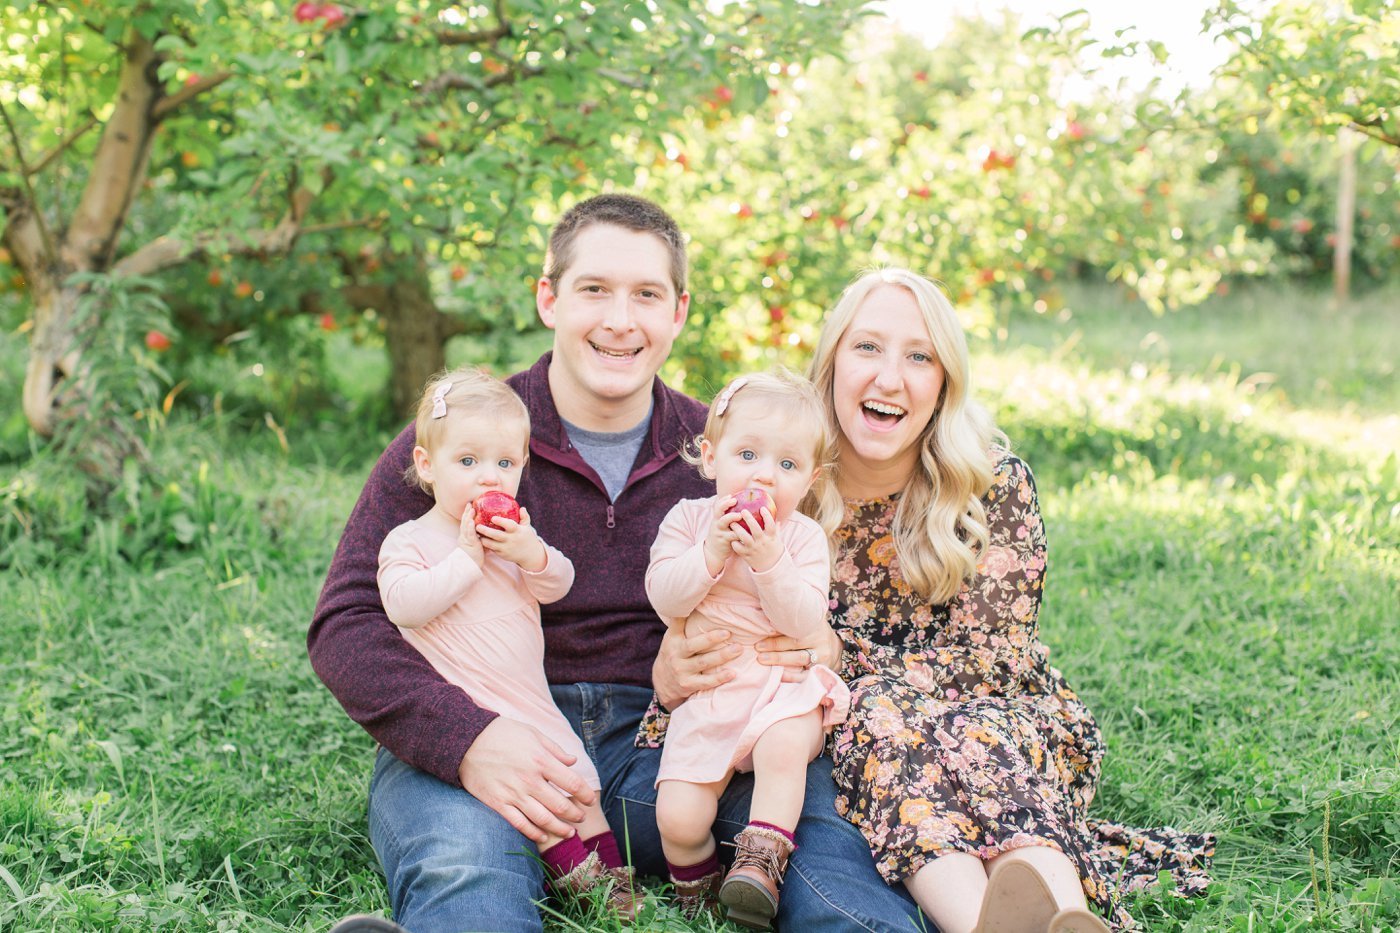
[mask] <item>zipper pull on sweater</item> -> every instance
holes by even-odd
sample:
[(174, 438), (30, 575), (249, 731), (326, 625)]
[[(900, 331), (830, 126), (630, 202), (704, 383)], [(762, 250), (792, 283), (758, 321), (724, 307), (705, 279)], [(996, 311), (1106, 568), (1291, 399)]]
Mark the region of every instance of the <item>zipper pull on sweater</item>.
[(610, 503), (607, 507), (607, 517), (606, 526), (609, 530), (615, 528), (615, 518), (613, 505)]

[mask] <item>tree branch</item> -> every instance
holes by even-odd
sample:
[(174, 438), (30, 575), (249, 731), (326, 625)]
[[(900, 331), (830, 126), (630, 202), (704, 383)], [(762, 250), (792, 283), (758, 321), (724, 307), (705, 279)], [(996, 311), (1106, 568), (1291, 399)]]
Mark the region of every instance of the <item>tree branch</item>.
[(544, 72), (540, 67), (526, 65), (519, 65), (499, 74), (490, 75), (483, 79), (453, 72), (446, 72), (424, 83), (421, 87), (422, 94), (435, 94), (447, 89), (458, 90), (481, 90), (515, 82), (520, 79), (537, 76)]
[(21, 203), (17, 205), (20, 213), (27, 212), (26, 216), (31, 217), (36, 226), (44, 253), (50, 262), (55, 256), (54, 244), (46, 224), (30, 179), (31, 171), (26, 164), (21, 141), (8, 111), (0, 101), (0, 112), (10, 138), (20, 170), (19, 174), (24, 193)]
[(36, 175), (40, 173), (70, 146), (99, 123), (97, 116), (90, 115), (88, 121), (60, 141), (34, 165), (26, 170), (27, 175)]
[(302, 233), (301, 222), (315, 196), (303, 187), (293, 194), (289, 210), (274, 228), (247, 233), (236, 244), (230, 244), (226, 236), (209, 233), (198, 235), (191, 240), (181, 240), (167, 235), (156, 238), (114, 264), (112, 272), (120, 274), (150, 275), (205, 254), (216, 247), (222, 252), (237, 255), (279, 255), (288, 252)]
[(504, 8), (504, 0), (494, 0), (493, 9), (497, 25), (491, 29), (469, 30), (446, 30), (438, 34), (438, 41), (444, 45), (491, 45), (511, 34), (509, 19)]
[(379, 309), (386, 307), (390, 300), (390, 291), (387, 286), (379, 284), (363, 284), (358, 283), (344, 286), (339, 290), (342, 297), (350, 307), (356, 310)]
[(210, 76), (201, 78), (197, 81), (187, 85), (176, 93), (160, 100), (154, 107), (152, 111), (152, 118), (158, 122), (186, 103), (223, 83), (232, 77), (232, 72), (224, 71)]

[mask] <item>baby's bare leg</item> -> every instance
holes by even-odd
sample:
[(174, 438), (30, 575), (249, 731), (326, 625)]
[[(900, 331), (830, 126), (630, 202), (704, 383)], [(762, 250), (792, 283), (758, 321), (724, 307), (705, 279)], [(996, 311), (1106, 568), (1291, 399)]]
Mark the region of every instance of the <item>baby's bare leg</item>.
[(762, 821), (792, 832), (796, 827), (805, 795), (807, 765), (820, 752), (823, 736), (820, 710), (814, 710), (804, 715), (782, 720), (769, 727), (759, 738), (753, 750), (754, 788), (750, 811), (750, 821)]
[(721, 781), (708, 784), (699, 784), (673, 780), (663, 780), (658, 784), (656, 811), (657, 828), (662, 838), (662, 849), (667, 861), (673, 865), (687, 866), (699, 864), (715, 853), (715, 843), (712, 830), (719, 798), (729, 781), (727, 777)]

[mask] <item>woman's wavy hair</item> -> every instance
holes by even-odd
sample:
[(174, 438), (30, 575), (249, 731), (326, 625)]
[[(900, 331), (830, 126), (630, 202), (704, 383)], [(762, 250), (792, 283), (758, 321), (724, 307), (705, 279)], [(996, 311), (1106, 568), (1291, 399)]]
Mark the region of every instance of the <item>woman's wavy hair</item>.
[[(912, 589), (937, 605), (950, 600), (973, 573), (990, 537), (982, 499), (993, 483), (993, 447), (1009, 449), (1009, 443), (985, 409), (970, 397), (970, 374), (966, 338), (957, 314), (941, 289), (930, 280), (905, 268), (887, 267), (864, 272), (849, 285), (826, 318), (808, 374), (823, 399), (833, 429), (840, 438), (833, 393), (837, 348), (861, 304), (878, 288), (889, 285), (905, 289), (914, 297), (930, 334), (937, 359), (944, 369), (944, 383), (934, 413), (920, 440), (920, 464), (902, 492), (896, 512), (893, 535), (901, 575)], [(827, 492), (841, 502), (833, 487)], [(839, 456), (834, 476), (839, 481)]]
[[(836, 452), (835, 435), (823, 401), (809, 381), (800, 375), (781, 367), (770, 370), (745, 374), (735, 378), (712, 400), (703, 433), (692, 440), (682, 451), (682, 457), (706, 475), (701, 463), (700, 440), (707, 440), (712, 444), (718, 444), (727, 423), (726, 415), (738, 399), (756, 402), (782, 412), (790, 420), (810, 428), (814, 443), (813, 456), (819, 471), (810, 489), (797, 509), (816, 521), (830, 538), (843, 518), (843, 505), (835, 489), (832, 471)], [(720, 400), (728, 395), (726, 411), (720, 412)]]
[[(415, 444), (432, 454), (441, 441), (447, 424), (452, 420), (464, 417), (479, 417), (501, 426), (512, 424), (522, 427), (528, 442), (524, 455), (528, 460), (529, 414), (523, 402), (510, 386), (481, 369), (473, 367), (462, 367), (434, 375), (426, 385), (417, 407), (415, 422)], [(432, 494), (432, 485), (420, 476), (415, 465), (411, 463), (403, 474), (408, 485), (416, 485), (425, 492)], [(433, 418), (434, 398), (443, 383), (447, 384), (442, 399), (446, 409), (445, 415)]]

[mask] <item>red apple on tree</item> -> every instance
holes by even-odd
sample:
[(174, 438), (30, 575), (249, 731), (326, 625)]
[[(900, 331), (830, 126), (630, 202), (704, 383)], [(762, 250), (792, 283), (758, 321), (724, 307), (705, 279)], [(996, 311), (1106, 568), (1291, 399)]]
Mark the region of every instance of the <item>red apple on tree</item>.
[(771, 512), (772, 506), (770, 498), (763, 490), (750, 487), (742, 490), (735, 495), (735, 502), (726, 510), (726, 514), (752, 515), (754, 524), (761, 529), (766, 527), (765, 520), (762, 511), (766, 506)]
[(517, 522), (520, 520), (520, 509), (517, 501), (508, 493), (493, 490), (482, 494), (473, 503), (476, 524), (491, 527), (501, 527), (493, 521), (498, 517)]
[(323, 28), (328, 30), (336, 28), (343, 24), (347, 20), (347, 15), (339, 5), (334, 3), (328, 3), (320, 6), (320, 16), (324, 22)]
[(154, 330), (150, 330), (145, 335), (144, 341), (147, 348), (155, 352), (163, 352), (167, 350), (171, 347), (171, 341), (169, 337), (160, 331)]
[(312, 22), (321, 17), (322, 13), (322, 9), (321, 4), (307, 0), (303, 0), (295, 5), (293, 12), (294, 20), (299, 23), (307, 23)]

